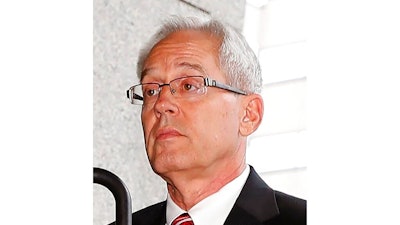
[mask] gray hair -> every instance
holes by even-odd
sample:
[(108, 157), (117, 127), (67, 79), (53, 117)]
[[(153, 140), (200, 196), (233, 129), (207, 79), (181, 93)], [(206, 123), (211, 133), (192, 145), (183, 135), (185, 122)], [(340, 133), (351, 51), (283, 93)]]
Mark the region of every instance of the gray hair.
[(156, 34), (151, 39), (140, 52), (137, 65), (137, 74), (140, 80), (144, 63), (153, 47), (160, 41), (172, 33), (184, 30), (195, 30), (207, 32), (218, 37), (222, 40), (219, 47), (219, 66), (225, 71), (228, 84), (232, 86), (243, 90), (249, 93), (260, 93), (262, 88), (262, 79), (261, 70), (258, 59), (242, 35), (233, 28), (215, 19), (210, 19), (191, 17), (184, 17), (174, 16), (165, 22)]

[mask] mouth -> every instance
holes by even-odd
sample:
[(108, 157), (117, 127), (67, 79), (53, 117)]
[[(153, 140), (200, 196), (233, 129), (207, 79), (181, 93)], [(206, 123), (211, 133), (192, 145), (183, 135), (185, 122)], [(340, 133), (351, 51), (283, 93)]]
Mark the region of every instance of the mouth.
[(183, 135), (180, 132), (173, 128), (160, 128), (156, 133), (156, 139), (157, 141), (166, 140), (178, 137)]

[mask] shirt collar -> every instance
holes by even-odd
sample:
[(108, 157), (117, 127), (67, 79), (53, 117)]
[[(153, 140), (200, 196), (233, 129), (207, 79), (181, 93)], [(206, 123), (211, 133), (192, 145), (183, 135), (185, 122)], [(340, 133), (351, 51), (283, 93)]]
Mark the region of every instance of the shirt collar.
[[(229, 214), (247, 179), (250, 171), (248, 164), (244, 171), (236, 178), (224, 186), (217, 192), (207, 197), (201, 201), (191, 208), (188, 212), (192, 218), (195, 225), (222, 225), (225, 221)], [(175, 218), (186, 211), (183, 210), (178, 206), (174, 203), (169, 194), (167, 196), (167, 200), (166, 219), (167, 225), (170, 225)]]

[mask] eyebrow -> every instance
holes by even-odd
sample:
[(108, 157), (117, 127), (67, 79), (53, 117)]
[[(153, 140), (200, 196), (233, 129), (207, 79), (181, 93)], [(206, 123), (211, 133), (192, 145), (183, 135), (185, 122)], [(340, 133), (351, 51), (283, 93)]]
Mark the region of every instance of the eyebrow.
[(199, 64), (194, 64), (186, 62), (183, 62), (178, 64), (178, 67), (182, 67), (186, 68), (193, 69), (200, 72), (204, 75), (206, 75), (207, 74), (204, 68)]
[[(202, 73), (202, 75), (207, 75), (206, 71), (205, 70), (202, 65), (198, 64), (195, 64), (187, 62), (182, 62), (180, 63), (177, 64), (178, 69), (180, 67), (192, 69), (198, 71)], [(141, 79), (143, 79), (143, 77), (153, 70), (155, 70), (156, 69), (151, 67), (144, 69), (141, 73)]]

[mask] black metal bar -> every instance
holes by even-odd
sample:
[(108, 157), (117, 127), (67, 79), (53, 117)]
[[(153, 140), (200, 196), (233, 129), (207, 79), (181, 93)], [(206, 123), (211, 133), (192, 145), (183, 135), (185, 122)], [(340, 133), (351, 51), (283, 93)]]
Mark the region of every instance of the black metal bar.
[(112, 193), (116, 202), (116, 218), (115, 225), (132, 225), (132, 214), (131, 197), (128, 189), (124, 183), (119, 177), (107, 170), (99, 168), (94, 167), (93, 170), (94, 181), (93, 182), (104, 186), (108, 188)]

